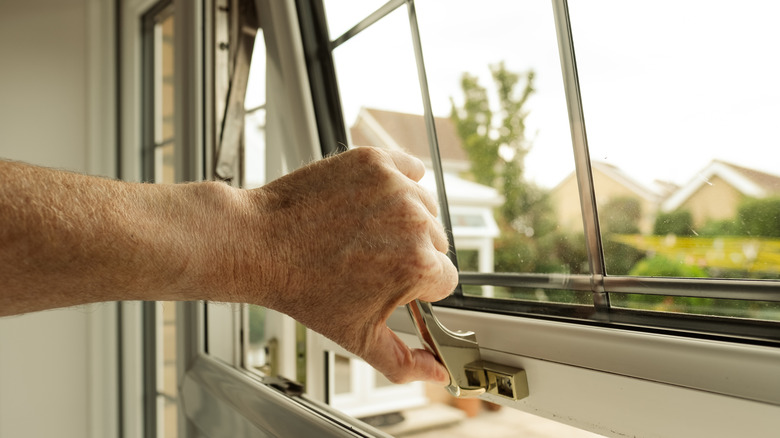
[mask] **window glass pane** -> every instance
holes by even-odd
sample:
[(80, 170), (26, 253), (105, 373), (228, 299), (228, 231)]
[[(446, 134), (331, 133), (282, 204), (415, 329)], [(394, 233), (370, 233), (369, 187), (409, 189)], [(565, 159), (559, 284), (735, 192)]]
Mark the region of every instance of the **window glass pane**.
[[(517, 2), (505, 1), (481, 2), (478, 8), (473, 2), (416, 2), (433, 112), (446, 118), (462, 156), (454, 156), (442, 148), (444, 166), (457, 178), (447, 187), (456, 245), (459, 251), (473, 251), (468, 260), (459, 261), (462, 271), (491, 272), (588, 274), (577, 185), (573, 178), (574, 166), (568, 119), (551, 5), (544, 1)], [(592, 303), (590, 294), (565, 292), (528, 294), (504, 287), (467, 286), (463, 293), (508, 298), (553, 301)], [(439, 137), (440, 143), (446, 143), (445, 130)]]
[[(158, 341), (162, 344), (162, 348), (158, 350), (162, 353), (162, 360), (158, 360), (158, 364), (161, 368), (158, 372), (159, 392), (158, 397), (158, 409), (162, 407), (162, 417), (157, 419), (162, 421), (162, 437), (176, 437), (178, 429), (178, 384), (176, 354), (176, 302), (159, 302), (157, 309), (161, 320), (158, 335)], [(158, 429), (158, 437), (160, 437), (159, 428)]]
[(154, 26), (154, 54), (153, 58), (154, 68), (154, 144), (155, 182), (162, 183), (175, 183), (174, 164), (174, 58), (174, 17), (170, 10), (166, 10), (158, 19)]
[(266, 52), (265, 42), (262, 30), (259, 28), (255, 40), (250, 68), (245, 101), (244, 147), (243, 164), (243, 179), (245, 188), (253, 188), (261, 186), (265, 183), (265, 135), (266, 97), (265, 93), (266, 79)]
[[(262, 30), (258, 29), (254, 44), (250, 67), (244, 104), (245, 109), (244, 130), (244, 146), (242, 160), (242, 178), (244, 188), (254, 188), (262, 186), (266, 182), (265, 169), (266, 161), (265, 157), (266, 75), (266, 50), (264, 36)], [(266, 327), (267, 321), (265, 308), (253, 305), (248, 305), (248, 320), (249, 340), (246, 355), (246, 367), (267, 374), (278, 372), (278, 363), (273, 363), (280, 353), (277, 339), (270, 340), (266, 334)]]
[(335, 387), (333, 392), (337, 395), (352, 393), (351, 372), (351, 362), (349, 358), (336, 354), (334, 356), (334, 381)]
[[(462, 271), (486, 272), (587, 274), (588, 268), (576, 182), (567, 180), (574, 168), (552, 10), (549, 2), (482, 2), (477, 9), (472, 2), (416, 2), (425, 62), (456, 248), (469, 258), (460, 266)], [(345, 116), (349, 124), (352, 144), (404, 149), (426, 162), (429, 168), (421, 184), (432, 192), (436, 191), (406, 6), (400, 8), (334, 50), (334, 57)], [(498, 287), (467, 286), (465, 293), (491, 297)], [(591, 303), (589, 294), (579, 294), (565, 301)], [(513, 298), (512, 290), (503, 290), (503, 296)], [(500, 90), (510, 90), (502, 102)]]
[(270, 373), (270, 359), (275, 352), (270, 351), (277, 345), (269, 345), (266, 335), (266, 309), (262, 307), (254, 305), (248, 305), (248, 328), (249, 338), (246, 357), (247, 367), (253, 369), (266, 373)]
[(380, 7), (388, 1), (386, 0), (360, 0), (356, 1), (334, 0), (323, 0), (328, 25), (328, 29), (332, 39), (336, 39)]
[(735, 300), (688, 297), (677, 297), (657, 295), (610, 293), (610, 302), (613, 307), (664, 312), (745, 318), (775, 321), (780, 321), (780, 303), (774, 302)]
[[(542, 0), (529, 9), (546, 11), (527, 21), (530, 26), (545, 17), (542, 27), (549, 35), (551, 66), (544, 68), (516, 53), (523, 40), (513, 33), (527, 12), (511, 2), (416, 2), (433, 102), (436, 129), (445, 172), (445, 183), (461, 269), (485, 273), (497, 271), (497, 241), (503, 234), (500, 217), (504, 199), (498, 177), (490, 183), (481, 183), (469, 172), (472, 165), (451, 115), (451, 99), (462, 106), (461, 74), (468, 72), (479, 76), (483, 86), (492, 87), (489, 65), (504, 61), (508, 69), (520, 71), (533, 67), (539, 79), (539, 100), (524, 109), (538, 115), (526, 132), (530, 139), (546, 138), (541, 158), (528, 154), (527, 178), (536, 190), (524, 192), (541, 204), (558, 181), (573, 170), (571, 145), (550, 5)], [(403, 149), (426, 162), (427, 172), (420, 184), (435, 195), (436, 191), (407, 7), (403, 6), (334, 49), (333, 56), (345, 119), (349, 129), (350, 146), (372, 146)], [(456, 400), (441, 387), (419, 384), (393, 385), (360, 360), (335, 357), (334, 375), (328, 388), (330, 405), (396, 436), (420, 437), (435, 436), (514, 436), (520, 431), (545, 429), (539, 436), (597, 436), (511, 409), (498, 410), (478, 399)], [(554, 223), (543, 232), (519, 220), (508, 234), (522, 250), (537, 240), (564, 247), (569, 243), (578, 249), (564, 252), (567, 262), (555, 262), (551, 267), (537, 268), (523, 252), (504, 256), (506, 272), (543, 272), (588, 273), (580, 217), (575, 218), (572, 230), (561, 228), (554, 213), (546, 209), (544, 218)], [(502, 290), (504, 297), (569, 302), (590, 302), (590, 294), (551, 291), (544, 299), (524, 291)], [(332, 17), (354, 14), (351, 8), (361, 2), (326, 2), (332, 39), (340, 35)], [(465, 285), (466, 293), (488, 296), (499, 293), (497, 286)], [(487, 131), (487, 127), (467, 133), (492, 135), (498, 128)], [(561, 142), (553, 139), (557, 123), (561, 122)], [(579, 206), (575, 189), (575, 212), (579, 216)], [(518, 268), (518, 260), (532, 267)], [(501, 30), (494, 24), (501, 19)], [(512, 13), (513, 19), (501, 18)], [(357, 17), (345, 21), (353, 24)], [(491, 158), (496, 162), (497, 150)]]
[(739, 278), (780, 278), (780, 147), (776, 125), (780, 115), (780, 83), (775, 78), (780, 62), (775, 53), (780, 31), (775, 22), (780, 6), (773, 2), (752, 0), (738, 4), (700, 1), (639, 3), (601, 0), (594, 2), (571, 2), (569, 6), (586, 122), (608, 274), (652, 276)]

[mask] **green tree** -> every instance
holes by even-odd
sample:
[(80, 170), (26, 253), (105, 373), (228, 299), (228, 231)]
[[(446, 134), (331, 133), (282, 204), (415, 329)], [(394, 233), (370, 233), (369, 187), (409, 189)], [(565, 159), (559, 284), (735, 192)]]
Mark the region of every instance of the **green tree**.
[[(534, 74), (532, 70), (521, 75), (507, 70), (505, 64), (502, 62), (490, 67), (498, 95), (499, 123), (494, 123), (494, 116), (486, 88), (480, 84), (477, 77), (464, 72), (460, 81), (464, 96), (464, 104), (460, 108), (451, 100), (451, 118), (455, 125), (471, 164), (470, 174), (476, 182), (499, 189), (507, 201), (501, 209), (502, 216), (508, 224), (529, 211), (529, 202), (541, 198), (538, 193), (534, 193), (523, 178), (524, 160), (531, 146), (525, 132), (526, 127), (525, 120), (529, 112), (524, 108), (533, 91)], [(522, 78), (524, 84), (520, 92), (517, 90)]]
[(505, 197), (505, 202), (496, 212), (501, 235), (497, 240), (495, 250), (496, 270), (510, 272), (543, 272), (560, 271), (562, 265), (569, 265), (556, 255), (556, 251), (567, 246), (560, 243), (568, 236), (552, 236), (557, 227), (547, 192), (527, 181), (524, 175), (524, 160), (532, 145), (526, 134), (527, 102), (534, 92), (534, 72), (517, 73), (509, 71), (503, 62), (490, 67), (498, 101), (496, 113), (492, 108), (487, 89), (480, 84), (477, 77), (465, 72), (460, 80), (465, 102), (459, 108), (452, 99), (451, 117), (471, 163), (469, 176), (478, 183), (496, 188)]

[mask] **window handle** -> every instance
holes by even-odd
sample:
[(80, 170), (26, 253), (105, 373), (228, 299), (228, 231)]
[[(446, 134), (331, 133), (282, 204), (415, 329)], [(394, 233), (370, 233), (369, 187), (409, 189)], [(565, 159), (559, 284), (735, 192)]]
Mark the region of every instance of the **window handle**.
[(450, 382), (446, 388), (452, 395), (462, 397), (474, 397), (486, 392), (486, 383), (484, 378), (481, 374), (467, 371), (482, 361), (475, 333), (471, 332), (454, 332), (444, 327), (433, 313), (433, 306), (427, 302), (416, 300), (406, 305), (408, 309), (416, 327), (419, 338), (425, 349), (431, 352), (448, 370), (450, 377)]
[(528, 386), (526, 374), (524, 370), (493, 363), (482, 360), (475, 332), (452, 331), (443, 326), (433, 312), (433, 307), (429, 302), (415, 300), (406, 306), (412, 318), (422, 345), (436, 357), (448, 370), (450, 381), (446, 388), (455, 397), (476, 397), (486, 392), (514, 400), (518, 400), (528, 396)]

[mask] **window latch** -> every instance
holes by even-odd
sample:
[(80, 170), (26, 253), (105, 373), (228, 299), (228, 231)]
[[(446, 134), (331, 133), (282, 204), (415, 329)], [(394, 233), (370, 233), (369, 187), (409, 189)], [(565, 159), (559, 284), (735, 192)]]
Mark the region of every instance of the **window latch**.
[(521, 399), (529, 395), (526, 372), (523, 370), (482, 360), (475, 332), (452, 331), (443, 326), (433, 312), (433, 306), (427, 302), (416, 300), (406, 305), (416, 327), (418, 336), (425, 349), (431, 352), (447, 369), (450, 376), (450, 381), (446, 388), (455, 397), (475, 397), (488, 393), (515, 400)]

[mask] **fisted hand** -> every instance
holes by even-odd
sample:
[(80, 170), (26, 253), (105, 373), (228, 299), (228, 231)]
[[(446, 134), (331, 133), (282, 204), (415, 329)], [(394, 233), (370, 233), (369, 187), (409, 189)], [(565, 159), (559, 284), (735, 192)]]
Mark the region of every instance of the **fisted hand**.
[(235, 290), (238, 300), (257, 303), (287, 314), (361, 357), (396, 384), (420, 379), (448, 383), (448, 373), (428, 351), (410, 349), (387, 327), (386, 321), (395, 308), (416, 299), (435, 302), (448, 296), (457, 284), (457, 271), (446, 255), (448, 244), (444, 231), (436, 218), (436, 201), (416, 183), (425, 174), (422, 161), (403, 153), (370, 148), (357, 148), (312, 164), (253, 191), (243, 191), (243, 206), (232, 240), (240, 249), (233, 260)]

